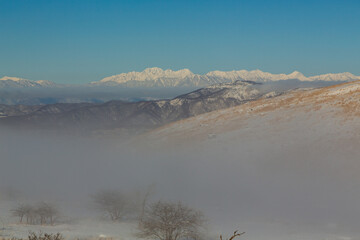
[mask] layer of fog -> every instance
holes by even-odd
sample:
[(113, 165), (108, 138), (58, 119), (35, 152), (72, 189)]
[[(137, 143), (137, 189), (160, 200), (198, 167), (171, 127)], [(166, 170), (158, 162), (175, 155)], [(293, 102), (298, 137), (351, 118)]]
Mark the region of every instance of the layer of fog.
[[(12, 105), (16, 104), (31, 105), (63, 103), (77, 103), (81, 102), (100, 103), (112, 100), (119, 100), (132, 102), (137, 101), (165, 99), (171, 99), (175, 97), (198, 89), (200, 87), (189, 87), (147, 88), (130, 88), (111, 86), (113, 87), (103, 87), (75, 86), (70, 87), (50, 88), (24, 88), (0, 89), (0, 104), (7, 104)], [(322, 87), (341, 83), (339, 82), (329, 82), (323, 81), (305, 82), (297, 80), (285, 80), (287, 81), (268, 82), (258, 87), (266, 91), (284, 91), (295, 88)]]
[(130, 102), (147, 100), (170, 99), (182, 94), (186, 93), (195, 89), (195, 88), (182, 87), (172, 88), (132, 88), (110, 87), (82, 87), (77, 87), (48, 88), (44, 88), (0, 89), (0, 104), (7, 104), (12, 105), (16, 104), (31, 105), (63, 103), (77, 103), (81, 102), (100, 103), (115, 100), (128, 101)]
[(120, 145), (118, 139), (91, 138), (87, 139), (65, 135), (45, 135), (29, 132), (23, 134), (0, 129), (0, 189), (15, 189), (20, 194), (13, 202), (45, 200), (56, 202), (67, 217), (88, 217), (97, 215), (91, 209), (91, 195), (102, 189), (118, 189), (122, 191), (130, 191), (143, 188), (150, 184), (156, 184), (156, 195), (152, 196), (153, 201), (159, 199), (184, 202), (190, 206), (203, 211), (209, 220), (210, 230), (228, 233), (236, 229), (247, 232), (247, 239), (281, 239), (316, 238), (331, 234), (359, 239), (360, 209), (357, 202), (360, 197), (359, 161), (360, 150), (352, 148), (336, 148), (336, 144), (318, 145), (311, 147), (309, 142), (300, 141), (285, 147), (272, 147), (271, 139), (253, 140), (228, 145), (194, 146), (190, 149), (165, 148), (154, 151), (139, 145)]

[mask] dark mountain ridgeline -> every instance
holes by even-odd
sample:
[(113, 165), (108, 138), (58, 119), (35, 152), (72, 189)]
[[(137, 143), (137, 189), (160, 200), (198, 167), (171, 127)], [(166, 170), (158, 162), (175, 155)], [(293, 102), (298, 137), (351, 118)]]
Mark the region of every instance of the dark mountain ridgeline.
[(184, 94), (170, 100), (143, 101), (137, 102), (111, 101), (104, 103), (59, 103), (40, 106), (8, 105), (0, 105), (0, 125), (18, 128), (35, 129), (91, 131), (118, 129), (125, 129), (131, 131), (141, 131), (154, 128), (175, 121), (198, 115), (204, 113), (234, 106), (265, 96), (271, 96), (268, 91), (262, 90), (262, 85), (254, 82), (238, 81), (231, 83), (214, 85), (206, 88), (202, 88), (187, 94)]

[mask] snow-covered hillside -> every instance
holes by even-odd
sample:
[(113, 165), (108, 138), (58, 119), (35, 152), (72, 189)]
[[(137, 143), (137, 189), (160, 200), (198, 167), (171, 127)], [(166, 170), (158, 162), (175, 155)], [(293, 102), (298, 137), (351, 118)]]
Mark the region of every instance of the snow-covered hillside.
[[(168, 144), (170, 140), (187, 142), (188, 139), (203, 141), (207, 141), (210, 136), (243, 136), (244, 132), (252, 131), (258, 134), (268, 134), (273, 133), (277, 135), (281, 133), (286, 134), (288, 138), (293, 132), (299, 134), (297, 138), (308, 132), (307, 138), (318, 138), (321, 131), (326, 135), (333, 133), (336, 139), (344, 135), (350, 138), (355, 138), (360, 143), (360, 81), (351, 82), (318, 89), (303, 89), (293, 90), (279, 96), (268, 99), (261, 99), (238, 106), (201, 115), (170, 124), (152, 132), (147, 136), (153, 139), (157, 139), (161, 141), (165, 139)], [(281, 129), (281, 131), (274, 133), (275, 129)]]

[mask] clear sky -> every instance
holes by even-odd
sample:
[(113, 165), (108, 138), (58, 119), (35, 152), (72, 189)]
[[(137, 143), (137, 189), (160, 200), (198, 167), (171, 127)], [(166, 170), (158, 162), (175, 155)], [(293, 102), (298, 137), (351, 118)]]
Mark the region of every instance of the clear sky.
[(147, 67), (158, 67), (175, 69), (188, 68), (195, 73), (205, 73), (212, 70), (223, 70), (258, 69), (274, 73), (288, 73), (297, 70), (307, 75), (348, 71), (360, 76), (360, 0), (328, 0), (324, 1), (260, 0), (213, 1), (209, 0), (186, 0), (172, 1), (130, 0), (126, 1), (118, 0), (0, 0), (0, 75), (16, 76), (36, 80), (43, 79), (66, 83), (82, 83), (99, 80), (107, 76), (130, 71), (141, 71)]

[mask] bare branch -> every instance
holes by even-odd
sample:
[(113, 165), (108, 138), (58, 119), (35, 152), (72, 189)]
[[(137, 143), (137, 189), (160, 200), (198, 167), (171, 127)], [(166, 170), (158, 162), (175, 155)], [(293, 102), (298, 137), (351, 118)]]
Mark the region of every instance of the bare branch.
[[(236, 237), (238, 237), (246, 233), (244, 232), (238, 233), (238, 230), (237, 230), (235, 231), (234, 231), (233, 235), (228, 239), (231, 240), (232, 240)], [(222, 238), (222, 235), (220, 235), (220, 240), (224, 240)]]

